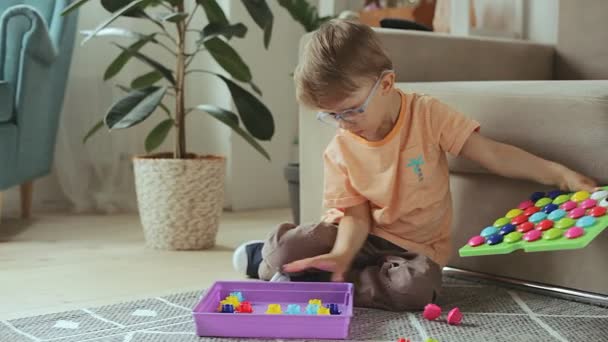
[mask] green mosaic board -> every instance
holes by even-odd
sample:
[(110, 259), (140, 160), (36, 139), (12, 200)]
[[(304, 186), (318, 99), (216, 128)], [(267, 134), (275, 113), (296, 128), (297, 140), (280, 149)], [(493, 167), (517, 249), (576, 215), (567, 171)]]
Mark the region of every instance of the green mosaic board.
[[(594, 218), (596, 223), (584, 228), (584, 234), (577, 238), (569, 239), (563, 235), (568, 229), (552, 228), (555, 229), (552, 233), (560, 233), (556, 239), (548, 240), (541, 238), (537, 240), (528, 242), (523, 239), (513, 242), (503, 241), (493, 245), (488, 244), (488, 238), (485, 236), (485, 243), (474, 247), (468, 244), (458, 250), (461, 257), (506, 254), (522, 249), (526, 252), (533, 252), (563, 250), (584, 248), (603, 231), (608, 227), (608, 213)], [(506, 221), (513, 225), (513, 218), (504, 217), (499, 219), (493, 226), (498, 229), (504, 227)], [(534, 201), (536, 207), (543, 211), (542, 207), (548, 204), (547, 196)], [(554, 198), (548, 203), (557, 205), (564, 200), (565, 196), (572, 197), (575, 193), (564, 193), (560, 199)], [(604, 197), (598, 199), (596, 207), (604, 207), (608, 205), (608, 198)], [(558, 206), (567, 213), (566, 218), (574, 209), (566, 210), (561, 206), (564, 204)], [(540, 193), (535, 193), (530, 197), (538, 197)], [(590, 207), (586, 212), (584, 216), (589, 216)], [(590, 195), (602, 195), (599, 191)], [(577, 207), (581, 206), (583, 202), (579, 200)], [(604, 186), (602, 190), (608, 190), (608, 186)], [(539, 226), (536, 223), (534, 230)], [(585, 194), (579, 193), (580, 197)], [(528, 220), (532, 217), (528, 215)], [(556, 221), (552, 220), (555, 225)], [(548, 230), (542, 233), (547, 233)]]

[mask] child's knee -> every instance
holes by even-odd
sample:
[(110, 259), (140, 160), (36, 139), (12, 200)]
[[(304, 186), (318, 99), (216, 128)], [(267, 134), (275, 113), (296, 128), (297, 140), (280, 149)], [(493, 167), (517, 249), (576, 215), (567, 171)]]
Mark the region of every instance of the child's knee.
[(307, 258), (326, 253), (330, 251), (335, 240), (336, 232), (336, 226), (323, 223), (297, 226), (289, 223), (285, 223), (278, 226), (265, 243), (262, 252), (262, 256), (267, 268), (278, 271), (283, 265), (300, 259)]

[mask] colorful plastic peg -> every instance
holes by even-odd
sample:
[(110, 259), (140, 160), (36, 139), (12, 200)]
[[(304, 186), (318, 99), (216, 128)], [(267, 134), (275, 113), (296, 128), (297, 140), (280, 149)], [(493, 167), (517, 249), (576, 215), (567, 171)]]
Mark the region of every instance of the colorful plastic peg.
[(269, 304), (267, 309), (266, 314), (282, 314), (282, 310), (280, 304)]
[(310, 299), (309, 302), (309, 304), (315, 304), (321, 307), (323, 305), (321, 300), (319, 299)]
[(338, 304), (328, 304), (326, 307), (330, 310), (330, 314), (333, 315), (339, 315), (342, 313), (339, 310)]
[(231, 304), (223, 304), (221, 310), (222, 313), (234, 313), (234, 306)]
[(330, 309), (328, 308), (323, 307), (319, 307), (318, 310), (318, 315), (330, 315)]
[(317, 304), (308, 304), (306, 308), (306, 314), (312, 315), (316, 315), (317, 314), (319, 309), (319, 305)]
[(440, 307), (438, 305), (434, 304), (429, 304), (425, 306), (423, 314), (423, 317), (428, 320), (434, 320), (440, 317), (442, 311)]
[(289, 304), (286, 311), (284, 312), (287, 314), (301, 314), (301, 309), (300, 305), (294, 304)]
[(237, 312), (240, 313), (253, 313), (253, 308), (250, 302), (245, 301), (240, 304), (241, 305), (237, 308)]
[(458, 307), (454, 308), (448, 313), (447, 320), (448, 324), (453, 325), (459, 325), (461, 322), (463, 317), (461, 312), (460, 311)]
[(239, 307), (237, 306), (241, 304), (240, 303), (239, 299), (235, 296), (231, 295), (227, 297), (226, 296), (225, 302), (228, 303), (233, 304), (234, 307)]
[(242, 292), (232, 292), (229, 297), (236, 297), (238, 301), (239, 302), (243, 302), (244, 300), (244, 296), (243, 298)]

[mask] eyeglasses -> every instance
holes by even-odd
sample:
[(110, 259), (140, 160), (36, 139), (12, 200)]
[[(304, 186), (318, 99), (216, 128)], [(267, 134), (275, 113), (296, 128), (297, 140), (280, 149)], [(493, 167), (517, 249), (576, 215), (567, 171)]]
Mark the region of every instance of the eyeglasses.
[(360, 107), (356, 108), (348, 109), (344, 111), (339, 113), (331, 112), (317, 112), (317, 119), (322, 122), (331, 125), (338, 127), (341, 120), (348, 123), (354, 123), (359, 115), (365, 112), (374, 95), (377, 88), (378, 87), (383, 76), (388, 73), (394, 72), (394, 70), (384, 70), (380, 75), (372, 88), (365, 101)]

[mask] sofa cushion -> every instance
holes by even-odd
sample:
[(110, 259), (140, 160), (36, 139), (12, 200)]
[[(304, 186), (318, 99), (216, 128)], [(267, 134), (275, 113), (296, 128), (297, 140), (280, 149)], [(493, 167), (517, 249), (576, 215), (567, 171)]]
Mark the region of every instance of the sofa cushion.
[(0, 81), (0, 123), (8, 122), (12, 119), (13, 113), (13, 101), (12, 92), (10, 86), (7, 82)]
[[(599, 182), (608, 183), (608, 153), (603, 152), (603, 147), (608, 145), (608, 80), (600, 81), (512, 81), (466, 82), (403, 83), (397, 85), (406, 91), (422, 92), (438, 98), (473, 118), (481, 123), (481, 133), (497, 140), (517, 146), (548, 159), (559, 162), (595, 178)], [(484, 169), (471, 162), (458, 158), (450, 158), (450, 170), (456, 172), (487, 173)]]
[[(472, 81), (501, 80), (552, 80), (555, 51), (554, 46), (522, 40), (470, 36), (464, 37), (432, 32), (379, 28), (374, 28), (384, 48), (393, 62), (398, 82)], [(301, 38), (300, 45), (300, 57), (305, 46), (310, 40), (314, 33), (308, 33)]]

